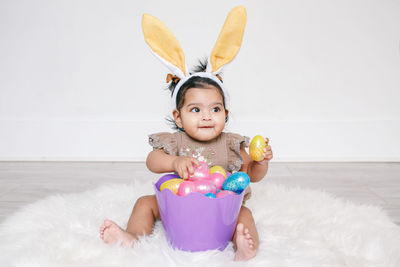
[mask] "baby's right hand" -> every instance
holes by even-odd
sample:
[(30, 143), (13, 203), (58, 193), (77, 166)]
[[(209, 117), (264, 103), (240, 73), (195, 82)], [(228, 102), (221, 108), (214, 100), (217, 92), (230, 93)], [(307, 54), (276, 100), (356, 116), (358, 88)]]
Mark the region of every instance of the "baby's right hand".
[(196, 159), (192, 157), (178, 157), (174, 160), (173, 165), (175, 172), (177, 172), (180, 177), (184, 179), (188, 179), (190, 176), (194, 174), (193, 164), (195, 164), (198, 166), (200, 166), (200, 162)]

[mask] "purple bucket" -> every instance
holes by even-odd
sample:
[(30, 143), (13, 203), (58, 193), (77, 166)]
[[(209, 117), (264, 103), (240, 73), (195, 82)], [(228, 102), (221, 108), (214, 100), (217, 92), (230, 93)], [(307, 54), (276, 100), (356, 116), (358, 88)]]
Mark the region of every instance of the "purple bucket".
[[(236, 226), (238, 216), (242, 203), (244, 191), (239, 195), (228, 195), (224, 197), (213, 199), (206, 197), (200, 193), (195, 192), (183, 197), (175, 195), (173, 192), (167, 189), (159, 192), (160, 184), (168, 179), (163, 176), (154, 185), (161, 218), (163, 225), (170, 243), (174, 248), (187, 251), (201, 251), (217, 249), (222, 250), (227, 246), (232, 239)], [(169, 179), (176, 178), (171, 176)]]

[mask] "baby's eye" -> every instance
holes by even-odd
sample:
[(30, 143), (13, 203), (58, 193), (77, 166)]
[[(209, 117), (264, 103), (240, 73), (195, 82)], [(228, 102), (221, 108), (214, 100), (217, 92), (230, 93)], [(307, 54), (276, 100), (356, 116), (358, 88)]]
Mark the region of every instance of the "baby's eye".
[(214, 107), (213, 110), (213, 112), (219, 112), (221, 109), (218, 107)]
[(193, 108), (189, 111), (194, 112), (196, 113), (201, 111), (200, 110), (200, 109), (196, 107), (194, 108)]

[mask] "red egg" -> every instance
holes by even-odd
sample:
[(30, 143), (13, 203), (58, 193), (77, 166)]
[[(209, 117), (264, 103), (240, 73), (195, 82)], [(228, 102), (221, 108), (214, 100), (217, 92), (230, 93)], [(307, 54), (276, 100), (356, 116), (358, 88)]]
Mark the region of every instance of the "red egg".
[(215, 185), (217, 189), (222, 189), (223, 182), (224, 182), (226, 178), (225, 177), (223, 174), (219, 173), (212, 173), (208, 178), (212, 183), (213, 184)]
[(191, 193), (196, 191), (196, 186), (194, 182), (192, 181), (185, 181), (181, 183), (178, 189), (177, 195), (180, 196), (185, 196)]
[(216, 187), (211, 181), (207, 180), (201, 180), (199, 181), (195, 181), (194, 183), (196, 188), (196, 192), (202, 193), (203, 194), (212, 193), (216, 194), (217, 189)]

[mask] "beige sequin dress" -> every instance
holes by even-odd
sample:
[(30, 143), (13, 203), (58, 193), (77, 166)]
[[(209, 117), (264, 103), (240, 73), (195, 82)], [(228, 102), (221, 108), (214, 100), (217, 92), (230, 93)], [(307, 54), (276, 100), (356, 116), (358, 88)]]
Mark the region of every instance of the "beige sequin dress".
[[(210, 167), (217, 165), (221, 166), (226, 170), (232, 173), (240, 170), (243, 163), (243, 160), (240, 154), (240, 146), (248, 147), (250, 138), (233, 133), (226, 133), (224, 132), (214, 140), (204, 142), (193, 139), (184, 132), (177, 132), (173, 133), (163, 132), (149, 135), (149, 144), (155, 149), (163, 149), (167, 154), (175, 156), (188, 156), (193, 157), (201, 161), (207, 162)], [(251, 190), (249, 186), (245, 191), (244, 202), (251, 197)]]

